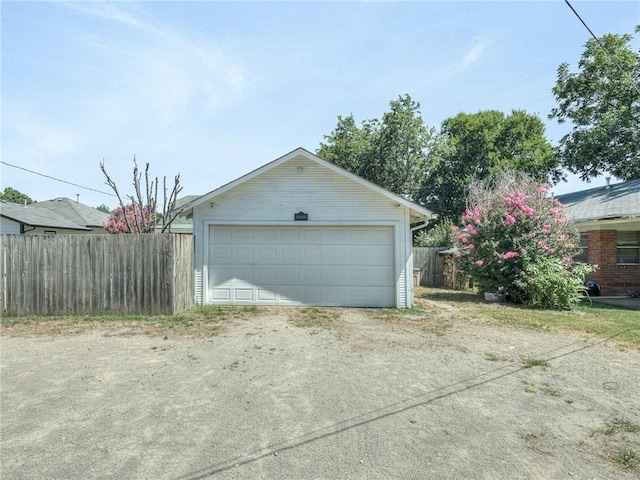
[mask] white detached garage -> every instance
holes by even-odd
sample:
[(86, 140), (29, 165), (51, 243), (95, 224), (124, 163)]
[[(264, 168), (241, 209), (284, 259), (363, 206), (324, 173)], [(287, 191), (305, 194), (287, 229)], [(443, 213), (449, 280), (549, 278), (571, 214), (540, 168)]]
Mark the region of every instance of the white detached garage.
[(195, 243), (196, 304), (260, 305), (308, 305), (364, 307), (407, 307), (413, 304), (411, 224), (422, 224), (432, 216), (430, 211), (323, 160), (304, 149), (299, 148), (282, 157), (193, 201), (186, 213), (192, 217)]

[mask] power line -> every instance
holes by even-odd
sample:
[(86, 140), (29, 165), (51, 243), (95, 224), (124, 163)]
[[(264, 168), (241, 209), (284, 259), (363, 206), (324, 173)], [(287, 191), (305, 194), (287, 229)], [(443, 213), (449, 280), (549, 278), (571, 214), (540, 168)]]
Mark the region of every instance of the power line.
[(569, 7), (587, 30), (602, 49), (606, 54), (613, 62), (621, 73), (627, 77), (632, 88), (640, 95), (640, 90), (637, 85), (633, 82), (633, 78), (625, 71), (617, 60), (605, 47), (601, 41), (594, 33), (591, 29), (571, 4), (568, 0), (563, 0)]
[(37, 172), (30, 170), (26, 168), (11, 164), (4, 161), (0, 161), (0, 163), (15, 168), (50, 179), (64, 183), (78, 187), (83, 189), (101, 193), (106, 195), (115, 196), (115, 194), (98, 190), (93, 188), (87, 187), (74, 183), (47, 175)]

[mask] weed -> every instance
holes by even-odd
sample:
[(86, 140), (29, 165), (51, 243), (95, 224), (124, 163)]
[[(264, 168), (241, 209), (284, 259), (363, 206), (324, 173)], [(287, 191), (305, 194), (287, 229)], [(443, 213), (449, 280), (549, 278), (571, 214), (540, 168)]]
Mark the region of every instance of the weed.
[(245, 306), (240, 310), (244, 313), (257, 313), (259, 312), (259, 308), (256, 306)]
[(222, 367), (225, 369), (230, 370), (235, 370), (239, 365), (239, 361), (237, 360), (228, 365)]
[(491, 361), (509, 361), (509, 358), (505, 357), (506, 356), (501, 356), (491, 353), (485, 353), (485, 355), (484, 356), (486, 360)]
[(304, 328), (319, 327), (327, 328), (333, 325), (335, 321), (341, 314), (339, 310), (326, 308), (310, 307), (308, 308), (295, 309), (290, 313), (289, 320), (295, 326)]
[(524, 391), (527, 393), (536, 393), (536, 391), (537, 391), (533, 382), (529, 381), (525, 381), (524, 384)]
[(562, 391), (559, 389), (553, 388), (548, 385), (544, 385), (541, 389), (541, 391), (543, 394), (555, 397), (559, 397), (562, 395)]
[(551, 366), (549, 362), (545, 360), (541, 359), (538, 359), (530, 357), (526, 357), (521, 360), (523, 367), (526, 368), (538, 367), (547, 368)]
[(640, 455), (634, 451), (629, 449), (625, 449), (619, 451), (613, 455), (613, 460), (623, 468), (627, 470), (635, 469), (640, 466)]
[(616, 417), (611, 421), (606, 423), (601, 431), (606, 435), (612, 435), (619, 432), (624, 433), (636, 433), (640, 432), (640, 425), (634, 423), (628, 420)]

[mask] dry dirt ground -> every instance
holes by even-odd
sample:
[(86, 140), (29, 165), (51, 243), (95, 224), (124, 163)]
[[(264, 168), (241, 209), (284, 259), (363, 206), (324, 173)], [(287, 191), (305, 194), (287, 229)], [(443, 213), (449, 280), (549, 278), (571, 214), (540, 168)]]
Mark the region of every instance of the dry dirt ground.
[(435, 315), (424, 317), (355, 309), (281, 309), (227, 317), (215, 323), (197, 322), (185, 325), (81, 324), (59, 323), (3, 326), (1, 344), (1, 479), (63, 479), (70, 478), (174, 479), (234, 478), (313, 479), (628, 479), (640, 476), (640, 352), (623, 349), (606, 339), (525, 330), (461, 318), (445, 305), (430, 306)]

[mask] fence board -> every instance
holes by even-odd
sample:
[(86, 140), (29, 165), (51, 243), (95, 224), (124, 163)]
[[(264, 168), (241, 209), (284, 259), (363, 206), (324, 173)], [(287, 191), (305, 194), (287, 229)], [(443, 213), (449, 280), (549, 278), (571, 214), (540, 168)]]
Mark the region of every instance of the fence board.
[(419, 286), (425, 286), (438, 287), (443, 286), (444, 260), (443, 256), (437, 254), (438, 252), (447, 249), (438, 247), (413, 247), (414, 268), (420, 269), (420, 279)]
[(174, 314), (194, 305), (193, 240), (191, 236), (149, 234), (145, 235), (0, 235), (1, 258), (0, 265), (0, 306), (4, 316), (42, 315), (129, 314)]

